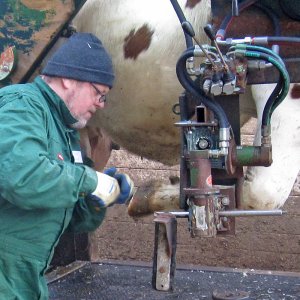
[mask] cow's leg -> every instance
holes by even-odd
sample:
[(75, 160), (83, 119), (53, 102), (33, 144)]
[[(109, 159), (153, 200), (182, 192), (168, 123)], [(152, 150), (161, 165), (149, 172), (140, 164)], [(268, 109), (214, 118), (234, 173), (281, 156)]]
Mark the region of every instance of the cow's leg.
[(79, 130), (81, 141), (80, 139), (80, 144), (84, 157), (88, 157), (94, 161), (94, 169), (98, 171), (102, 171), (106, 165), (110, 157), (112, 149), (117, 149), (117, 147), (109, 136), (104, 133), (100, 128), (91, 126), (87, 126), (84, 128)]
[(130, 202), (128, 208), (128, 213), (132, 218), (146, 216), (152, 214), (156, 211), (163, 211), (168, 212), (173, 211), (177, 211), (181, 210), (179, 206), (179, 177), (174, 177), (170, 179), (171, 184), (166, 184), (159, 180), (154, 180), (147, 182), (140, 186), (133, 198)]
[[(300, 155), (297, 154), (300, 147), (300, 134), (298, 134), (300, 118), (299, 110), (300, 106), (300, 102), (298, 99), (300, 95), (300, 86), (295, 84), (287, 97), (274, 112), (271, 119), (272, 131), (273, 163), (270, 167), (247, 167), (246, 176), (243, 188), (243, 209), (273, 209), (281, 207), (288, 197), (292, 188), (300, 168)], [(258, 111), (258, 119), (261, 120), (263, 109), (266, 102), (275, 85), (260, 85), (258, 86), (253, 86), (252, 91)], [(149, 191), (150, 195), (148, 200), (156, 205), (144, 206), (151, 214), (159, 203), (159, 197), (169, 192), (167, 187), (152, 182), (153, 185), (145, 184), (145, 188)], [(242, 118), (241, 123), (245, 122), (249, 115), (254, 116), (253, 107), (249, 101), (250, 97), (247, 91), (242, 100)], [(166, 208), (170, 210), (176, 210), (178, 204), (175, 200), (179, 201), (179, 190), (176, 193), (172, 193), (172, 205)], [(260, 145), (261, 133), (261, 125), (259, 121), (254, 143), (256, 145)], [(179, 189), (179, 187), (173, 186), (172, 192), (175, 187)], [(139, 200), (142, 196), (137, 195)], [(178, 194), (178, 198), (174, 197)]]
[[(180, 210), (179, 197), (179, 181), (173, 181), (169, 184), (165, 184), (158, 180), (152, 180), (141, 185), (133, 198), (130, 203), (128, 207), (128, 213), (131, 217), (135, 218), (144, 216), (152, 214), (156, 211), (176, 211)], [(245, 91), (245, 94), (242, 95), (240, 103), (241, 117), (241, 126), (247, 122), (251, 117), (256, 117), (256, 110), (255, 103), (252, 97), (251, 87), (248, 86)]]
[(244, 93), (240, 95), (240, 121), (241, 127), (252, 117), (257, 117), (257, 112), (256, 107), (252, 94), (251, 86), (246, 86), (245, 92)]
[[(278, 107), (274, 112), (271, 119), (271, 125), (272, 129), (271, 134), (272, 138), (273, 164), (269, 167), (249, 167), (247, 170), (243, 190), (243, 203), (244, 209), (273, 209), (281, 207), (287, 199), (295, 181), (300, 168), (300, 156), (298, 152), (300, 148), (300, 136), (299, 131), (300, 113), (299, 115), (300, 103), (297, 93), (300, 88), (298, 84), (292, 87), (291, 91), (283, 102)], [(264, 105), (270, 93), (271, 93), (275, 85), (260, 85), (252, 87), (252, 93), (257, 106), (258, 117), (260, 121)], [(259, 122), (255, 139), (255, 144), (260, 145), (261, 126)]]

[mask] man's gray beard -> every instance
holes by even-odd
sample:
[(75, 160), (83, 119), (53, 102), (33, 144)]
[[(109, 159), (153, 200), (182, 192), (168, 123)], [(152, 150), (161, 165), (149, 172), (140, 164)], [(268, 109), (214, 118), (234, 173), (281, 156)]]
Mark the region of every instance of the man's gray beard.
[(84, 128), (86, 125), (87, 121), (85, 120), (79, 120), (79, 121), (73, 124), (70, 124), (70, 128), (79, 129)]
[[(69, 125), (71, 129), (72, 128), (77, 129), (84, 128), (86, 126), (87, 120), (83, 119), (82, 121), (80, 118), (78, 119), (77, 116), (75, 116), (71, 113), (73, 117), (79, 120), (75, 123)], [(71, 96), (67, 99), (66, 99), (65, 103), (69, 110), (71, 112), (71, 111), (74, 106), (74, 102)]]

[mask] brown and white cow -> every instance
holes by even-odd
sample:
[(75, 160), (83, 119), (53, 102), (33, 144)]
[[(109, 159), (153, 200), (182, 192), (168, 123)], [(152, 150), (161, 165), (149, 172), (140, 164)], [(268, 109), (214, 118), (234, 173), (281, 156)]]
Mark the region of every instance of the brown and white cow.
[[(180, 130), (173, 124), (180, 120), (172, 111), (172, 107), (178, 100), (178, 96), (182, 93), (183, 89), (176, 76), (175, 67), (178, 58), (185, 49), (185, 41), (179, 21), (169, 0), (88, 0), (74, 20), (74, 24), (80, 32), (92, 32), (100, 38), (112, 58), (116, 77), (114, 88), (108, 94), (105, 108), (95, 116), (89, 125), (101, 128), (117, 143), (129, 151), (147, 158), (171, 165), (180, 163)], [(273, 164), (269, 167), (249, 167), (246, 173), (243, 193), (244, 209), (272, 209), (281, 207), (288, 197), (300, 168), (300, 156), (298, 152), (300, 148), (300, 117), (299, 113), (300, 102), (294, 99), (299, 97), (299, 86), (293, 86), (288, 96), (274, 113), (271, 120), (272, 128)], [(207, 43), (208, 41), (202, 29), (206, 23), (210, 22), (211, 15), (210, 0), (178, 0), (186, 16), (194, 28), (197, 36), (201, 43)], [(258, 85), (248, 89), (241, 101), (241, 118), (243, 123), (253, 116), (261, 118), (264, 105), (274, 87), (269, 85)], [(260, 141), (260, 125), (258, 124), (255, 143), (259, 145)]]

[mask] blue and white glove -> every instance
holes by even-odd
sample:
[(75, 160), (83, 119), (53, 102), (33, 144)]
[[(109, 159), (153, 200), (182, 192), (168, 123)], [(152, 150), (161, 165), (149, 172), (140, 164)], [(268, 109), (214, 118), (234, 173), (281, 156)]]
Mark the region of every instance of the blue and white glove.
[(98, 184), (96, 190), (90, 195), (91, 201), (92, 199), (94, 205), (100, 208), (108, 207), (116, 203), (121, 204), (125, 203), (129, 199), (132, 197), (133, 193), (134, 183), (127, 174), (116, 174), (116, 168), (111, 168), (104, 172), (105, 173), (96, 172), (98, 179)]

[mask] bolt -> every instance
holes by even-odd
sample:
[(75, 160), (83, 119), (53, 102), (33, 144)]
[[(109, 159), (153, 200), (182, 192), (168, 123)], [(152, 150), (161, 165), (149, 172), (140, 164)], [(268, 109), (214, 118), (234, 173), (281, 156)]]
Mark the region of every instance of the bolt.
[(205, 139), (200, 139), (198, 144), (200, 149), (206, 149), (209, 145), (208, 141)]
[(3, 70), (4, 72), (8, 72), (9, 71), (9, 67), (7, 66), (3, 66)]
[(222, 197), (222, 204), (225, 205), (229, 205), (230, 201), (228, 197), (224, 197), (223, 199)]
[(160, 273), (165, 273), (166, 272), (166, 268), (165, 267), (161, 267), (159, 270)]

